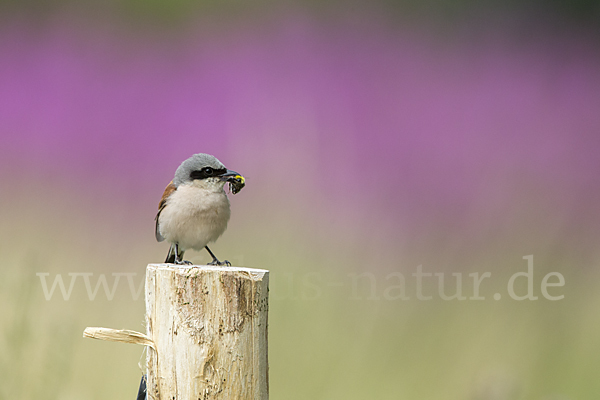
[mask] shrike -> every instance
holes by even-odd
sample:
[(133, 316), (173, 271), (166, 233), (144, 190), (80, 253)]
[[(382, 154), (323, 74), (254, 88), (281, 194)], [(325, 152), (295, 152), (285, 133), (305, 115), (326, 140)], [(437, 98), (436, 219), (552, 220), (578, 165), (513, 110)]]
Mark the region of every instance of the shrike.
[(165, 262), (177, 264), (191, 264), (191, 262), (182, 260), (185, 250), (192, 249), (199, 251), (205, 248), (214, 259), (208, 265), (231, 265), (227, 260), (220, 262), (206, 244), (216, 241), (224, 232), (230, 217), (230, 204), (224, 189), (225, 184), (229, 182), (231, 193), (236, 194), (245, 186), (245, 178), (238, 173), (227, 169), (221, 162), (211, 155), (200, 153), (194, 155), (186, 160), (177, 168), (174, 178), (166, 188), (159, 204), (159, 210), (156, 216), (155, 236), (158, 241), (169, 241), (171, 245)]

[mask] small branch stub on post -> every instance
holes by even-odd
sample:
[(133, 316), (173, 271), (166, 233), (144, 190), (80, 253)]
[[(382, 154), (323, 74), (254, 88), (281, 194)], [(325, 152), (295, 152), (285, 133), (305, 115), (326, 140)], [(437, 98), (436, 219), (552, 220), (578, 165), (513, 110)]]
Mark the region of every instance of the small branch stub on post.
[(144, 334), (134, 331), (129, 330), (94, 327), (88, 327), (84, 330), (83, 337), (109, 341), (111, 341), (132, 344), (139, 344), (149, 346), (153, 348), (155, 347), (151, 339)]
[(147, 336), (152, 339), (154, 347), (148, 349), (147, 362), (148, 370), (147, 399), (216, 400), (226, 399), (247, 400), (268, 400), (267, 316), (268, 310), (268, 271), (247, 268), (202, 266), (181, 267), (170, 264), (151, 264), (147, 266), (146, 283)]

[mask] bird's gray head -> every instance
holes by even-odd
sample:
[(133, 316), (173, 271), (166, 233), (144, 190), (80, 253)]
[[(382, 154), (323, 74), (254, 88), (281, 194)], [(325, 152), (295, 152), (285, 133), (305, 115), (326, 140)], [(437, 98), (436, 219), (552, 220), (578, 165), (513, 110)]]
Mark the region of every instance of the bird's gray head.
[(202, 153), (194, 155), (186, 160), (177, 168), (173, 182), (176, 187), (182, 184), (190, 182), (196, 179), (203, 179), (224, 174), (228, 171), (223, 164), (218, 159), (211, 155)]

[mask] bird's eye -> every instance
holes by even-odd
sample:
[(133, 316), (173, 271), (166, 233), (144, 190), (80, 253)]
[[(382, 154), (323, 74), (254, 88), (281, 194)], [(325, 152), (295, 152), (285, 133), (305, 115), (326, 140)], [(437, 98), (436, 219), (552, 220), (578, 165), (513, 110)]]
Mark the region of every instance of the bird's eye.
[(204, 167), (203, 169), (191, 171), (190, 176), (191, 180), (201, 179), (205, 179), (209, 177), (215, 176), (219, 170), (216, 170), (210, 167)]

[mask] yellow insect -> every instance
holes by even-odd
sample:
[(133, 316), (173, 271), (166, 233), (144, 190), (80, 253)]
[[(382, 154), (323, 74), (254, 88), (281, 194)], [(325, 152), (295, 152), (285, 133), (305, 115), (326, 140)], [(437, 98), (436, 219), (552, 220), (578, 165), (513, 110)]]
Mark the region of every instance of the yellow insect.
[(241, 190), (245, 185), (245, 178), (240, 175), (236, 175), (231, 177), (227, 180), (229, 184), (229, 186), (231, 193), (235, 195), (236, 194), (240, 192)]

